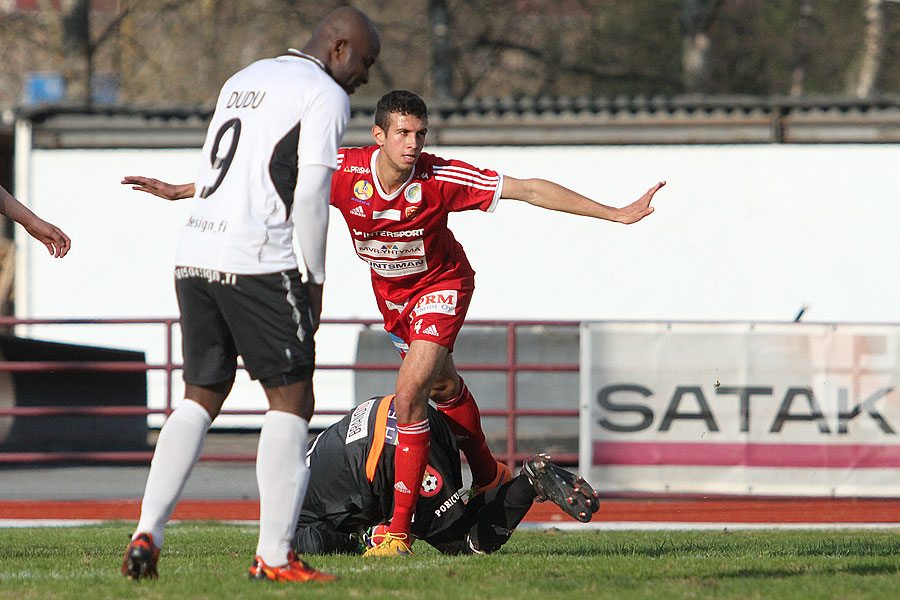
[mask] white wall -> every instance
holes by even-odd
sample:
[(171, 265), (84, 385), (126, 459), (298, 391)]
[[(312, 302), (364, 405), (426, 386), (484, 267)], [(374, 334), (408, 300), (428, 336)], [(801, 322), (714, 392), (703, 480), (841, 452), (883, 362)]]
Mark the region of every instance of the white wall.
[(660, 178), (669, 183), (657, 196), (657, 211), (643, 222), (628, 227), (540, 211), (531, 207), (502, 204), (494, 216), (460, 214), (453, 223), (480, 277), (471, 314), (477, 317), (603, 319), (682, 319), (791, 320), (801, 305), (808, 304), (807, 321), (895, 321), (900, 319), (900, 287), (895, 278), (896, 234), (900, 205), (891, 173), (900, 159), (900, 146), (703, 146), (697, 147), (552, 148), (454, 150), (453, 154), (495, 166), (504, 173), (519, 177), (537, 176), (552, 179), (608, 204), (625, 205)]
[[(468, 319), (791, 320), (802, 305), (810, 305), (804, 318), (809, 321), (900, 322), (900, 285), (895, 275), (900, 204), (892, 173), (900, 161), (899, 145), (843, 145), (809, 146), (761, 145), (745, 146), (430, 148), (436, 154), (464, 159), (518, 178), (543, 176), (607, 204), (622, 205), (634, 200), (659, 179), (669, 183), (657, 196), (655, 213), (639, 224), (626, 226), (548, 212), (512, 201), (503, 201), (493, 215), (477, 212), (451, 215), (451, 225), (477, 272), (477, 289)], [(170, 203), (120, 186), (122, 175), (143, 174), (173, 181), (193, 180), (200, 151), (188, 150), (35, 150), (30, 155), (28, 196), (20, 198), (36, 212), (64, 229), (74, 241), (68, 257), (55, 261), (19, 230), (19, 246), (27, 245), (27, 260), (17, 276), (17, 312), (19, 317), (140, 317), (177, 315), (171, 272), (174, 248), (190, 202)], [(323, 317), (377, 317), (366, 266), (355, 257), (341, 216), (332, 212)], [(56, 328), (34, 336), (147, 350), (151, 361), (161, 360), (145, 333), (107, 333), (100, 328)], [(352, 332), (344, 331), (332, 341), (325, 332), (318, 337), (321, 360), (339, 362), (352, 359), (354, 349)], [(321, 371), (320, 404), (347, 405), (345, 378), (331, 386)]]

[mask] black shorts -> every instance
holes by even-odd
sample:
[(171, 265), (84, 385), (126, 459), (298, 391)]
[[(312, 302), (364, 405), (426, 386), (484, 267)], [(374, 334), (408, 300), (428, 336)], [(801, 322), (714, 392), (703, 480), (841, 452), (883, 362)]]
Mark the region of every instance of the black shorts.
[(175, 284), (181, 319), (185, 383), (206, 386), (234, 380), (239, 354), (251, 378), (257, 379), (266, 387), (276, 387), (312, 378), (315, 360), (314, 333), (307, 294), (298, 270), (258, 275), (239, 275), (192, 267), (175, 267)]

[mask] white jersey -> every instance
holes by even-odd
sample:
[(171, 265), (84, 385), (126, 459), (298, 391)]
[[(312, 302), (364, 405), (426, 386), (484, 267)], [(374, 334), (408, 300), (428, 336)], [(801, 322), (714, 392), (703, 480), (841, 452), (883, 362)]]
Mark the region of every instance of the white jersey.
[(347, 94), (331, 77), (317, 59), (292, 50), (290, 54), (253, 63), (230, 78), (221, 89), (203, 148), (193, 207), (176, 254), (176, 265), (205, 268), (239, 274), (263, 274), (298, 268), (292, 242), (293, 223), (291, 213), (300, 165), (316, 165), (336, 169), (337, 152), (349, 117), (349, 100)]

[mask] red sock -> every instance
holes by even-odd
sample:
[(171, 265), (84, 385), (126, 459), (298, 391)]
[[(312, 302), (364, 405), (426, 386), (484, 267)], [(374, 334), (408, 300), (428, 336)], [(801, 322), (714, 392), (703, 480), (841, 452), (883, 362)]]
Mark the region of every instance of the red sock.
[(395, 453), (394, 501), (393, 516), (388, 529), (393, 533), (410, 533), (412, 519), (420, 492), (422, 482), (430, 451), (430, 427), (427, 419), (419, 422), (406, 425), (398, 425), (398, 442)]
[(457, 437), (459, 447), (465, 455), (473, 476), (473, 483), (478, 486), (490, 484), (496, 475), (497, 462), (487, 446), (481, 424), (480, 413), (474, 398), (461, 377), (460, 379), (460, 392), (456, 398), (446, 403), (437, 404), (437, 409), (445, 416), (452, 431)]

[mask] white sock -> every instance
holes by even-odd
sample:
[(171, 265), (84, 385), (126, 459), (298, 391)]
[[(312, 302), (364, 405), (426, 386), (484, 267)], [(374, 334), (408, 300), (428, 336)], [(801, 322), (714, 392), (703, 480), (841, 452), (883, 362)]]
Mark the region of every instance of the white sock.
[(191, 399), (184, 399), (172, 413), (160, 431), (150, 469), (141, 507), (141, 516), (135, 534), (143, 532), (151, 534), (155, 545), (162, 549), (165, 523), (169, 520), (182, 493), (186, 482), (199, 456), (208, 430), (212, 421), (211, 416), (201, 405)]
[(308, 471), (305, 458), (309, 422), (296, 415), (280, 411), (271, 410), (266, 413), (260, 434), (256, 466), (256, 470), (260, 501), (259, 538), (256, 553), (269, 566), (281, 566), (287, 563), (287, 557), (302, 505), (308, 480)]

